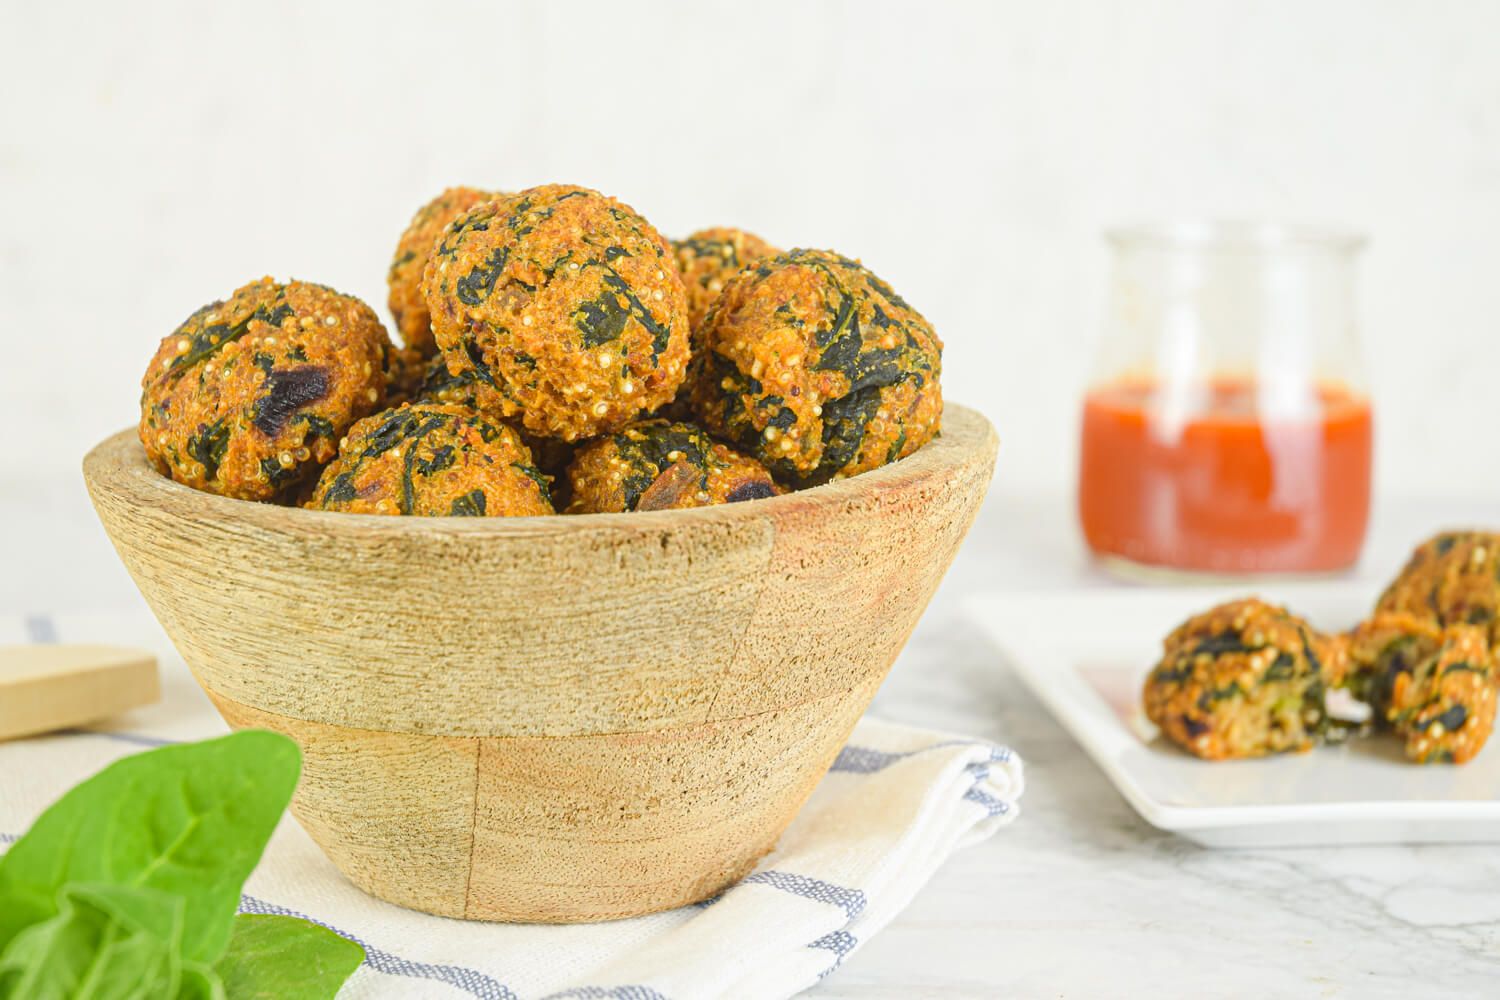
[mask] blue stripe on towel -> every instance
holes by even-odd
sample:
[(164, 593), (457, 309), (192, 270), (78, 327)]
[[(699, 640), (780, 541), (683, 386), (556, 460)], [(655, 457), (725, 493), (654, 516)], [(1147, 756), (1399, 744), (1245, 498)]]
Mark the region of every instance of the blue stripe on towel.
[(830, 772), (872, 773), (882, 770), (910, 754), (905, 754), (881, 751), (870, 748), (846, 744), (839, 752), (830, 768)]
[(989, 816), (996, 816), (1008, 813), (1011, 805), (980, 789), (977, 785), (965, 792), (963, 799), (979, 804), (987, 810)]
[(376, 971), (390, 975), (438, 981), (458, 988), (481, 1000), (518, 1000), (516, 994), (498, 981), (479, 971), (462, 967), (411, 961), (370, 945), (355, 935), (297, 911), (248, 896), (242, 896), (241, 913), (297, 917), (322, 926), (362, 946), (366, 953), (365, 964)]
[(819, 902), (838, 906), (843, 909), (850, 920), (856, 918), (866, 905), (867, 898), (862, 890), (846, 888), (813, 877), (775, 870), (753, 872), (739, 884), (762, 884)]
[(542, 1000), (667, 1000), (665, 995), (647, 986), (635, 985), (626, 985), (608, 988), (591, 986), (577, 987), (549, 995)]
[[(798, 874), (773, 870), (752, 873), (738, 884), (764, 884), (809, 899), (841, 907), (852, 924), (866, 906), (867, 898), (862, 890), (843, 887), (821, 880)], [(840, 968), (845, 957), (858, 946), (858, 938), (841, 928), (810, 943), (805, 947), (834, 951), (835, 961), (818, 975), (820, 980)]]
[(987, 762), (977, 762), (967, 765), (966, 771), (973, 779), (973, 785), (962, 795), (965, 800), (974, 802), (985, 808), (990, 817), (1006, 814), (1010, 811), (1010, 804), (986, 791), (981, 787), (990, 777), (990, 764), (1008, 760), (1012, 754), (1005, 748), (994, 748)]
[[(850, 744), (842, 748), (830, 768), (831, 772), (858, 773), (872, 773), (880, 771), (907, 758), (934, 750), (962, 746), (973, 746), (982, 745), (971, 741), (953, 740), (938, 743), (912, 751), (885, 751)], [(990, 747), (990, 760), (994, 762), (1010, 760), (1012, 753), (1007, 747)]]
[(60, 735), (100, 736), (113, 740), (149, 748), (156, 748), (180, 744), (182, 741), (121, 732), (114, 732), (78, 729), (60, 731)]
[(854, 950), (858, 943), (857, 938), (846, 930), (839, 930), (826, 935), (811, 943), (806, 947), (824, 949), (834, 952), (836, 957), (834, 963), (818, 975), (820, 979), (825, 978), (839, 968), (846, 956)]
[(30, 642), (38, 644), (56, 644), (59, 640), (55, 624), (49, 615), (41, 614), (31, 614), (24, 617), (24, 629)]

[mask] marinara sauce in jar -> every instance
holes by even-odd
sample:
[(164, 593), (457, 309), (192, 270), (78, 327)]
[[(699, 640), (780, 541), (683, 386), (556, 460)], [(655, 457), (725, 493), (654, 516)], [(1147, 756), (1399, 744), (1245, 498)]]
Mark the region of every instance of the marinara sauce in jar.
[(1354, 262), (1363, 240), (1353, 234), (1297, 227), (1229, 223), (1131, 227), (1108, 234), (1115, 253), (1110, 315), (1095, 374), (1083, 404), (1079, 499), (1080, 520), (1090, 548), (1109, 563), (1217, 575), (1321, 573), (1346, 569), (1356, 562), (1367, 527), (1371, 486), (1372, 409), (1362, 383), (1354, 305)]

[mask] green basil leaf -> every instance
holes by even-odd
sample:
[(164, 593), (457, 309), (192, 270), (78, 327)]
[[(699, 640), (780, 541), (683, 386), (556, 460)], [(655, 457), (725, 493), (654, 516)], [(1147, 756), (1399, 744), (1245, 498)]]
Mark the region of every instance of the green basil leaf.
[(27, 927), (60, 915), (59, 892), (66, 884), (81, 882), (156, 890), (181, 897), (184, 907), (182, 959), (210, 965), (228, 942), (243, 883), (255, 866), (290, 799), (300, 772), (300, 754), (293, 740), (267, 731), (246, 731), (210, 741), (161, 748), (119, 760), (65, 794), (0, 859), (0, 954)]
[(155, 890), (104, 884), (69, 884), (58, 893), (58, 914), (28, 927), (14, 937), (0, 956), (0, 997), (31, 1000), (64, 1000), (83, 996), (95, 1000), (142, 1000), (178, 996), (183, 977), (180, 951), (184, 927), (185, 903), (182, 898)]
[(363, 947), (319, 925), (295, 917), (252, 915), (237, 916), (230, 944), (214, 967), (224, 983), (227, 1000), (330, 1000), (365, 959)]
[(219, 975), (211, 966), (193, 961), (184, 961), (182, 971), (182, 978), (176, 1000), (227, 1000), (224, 985)]

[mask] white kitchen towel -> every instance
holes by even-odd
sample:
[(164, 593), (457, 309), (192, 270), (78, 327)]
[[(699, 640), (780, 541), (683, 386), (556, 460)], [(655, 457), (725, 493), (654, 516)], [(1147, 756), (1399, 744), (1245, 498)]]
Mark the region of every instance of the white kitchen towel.
[[(983, 839), (1016, 818), (1022, 787), (1022, 761), (1006, 747), (864, 718), (778, 846), (749, 876), (708, 902), (642, 918), (575, 926), (482, 924), (423, 915), (368, 897), (343, 878), (290, 816), (282, 822), (244, 893), (245, 912), (289, 914), (311, 918), (363, 944), (368, 957), (339, 996), (346, 998), (526, 1000), (683, 1000), (788, 997), (824, 978), (898, 914), (952, 852)], [(0, 621), (0, 644), (29, 641), (104, 642), (153, 648), (162, 660), (163, 702), (92, 729), (0, 744), (0, 848), (12, 841), (62, 792), (116, 758), (148, 746), (221, 734), (225, 727), (150, 616), (86, 616), (57, 614)]]

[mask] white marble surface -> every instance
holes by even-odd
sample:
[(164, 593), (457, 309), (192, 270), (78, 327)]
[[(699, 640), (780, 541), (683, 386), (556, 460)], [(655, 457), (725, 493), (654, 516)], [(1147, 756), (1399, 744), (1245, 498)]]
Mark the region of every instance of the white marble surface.
[[(1500, 993), (1500, 847), (1389, 847), (1214, 852), (1155, 830), (1141, 821), (1011, 673), (957, 606), (959, 597), (980, 589), (1054, 591), (1060, 601), (1079, 588), (1117, 586), (1088, 565), (1073, 530), (1071, 502), (997, 497), (987, 506), (967, 545), (874, 705), (884, 717), (987, 737), (1015, 746), (1028, 762), (1028, 784), (1021, 821), (952, 861), (899, 919), (813, 992), (816, 997), (948, 997), (1482, 997)], [(0, 524), (6, 525), (0, 612), (122, 609), (139, 601), (88, 509), (80, 488), (38, 492), (0, 480)], [(1500, 521), (1500, 504), (1406, 501), (1378, 509), (1374, 534), (1359, 574), (1326, 585), (1368, 587), (1395, 569), (1410, 543), (1443, 524)]]

